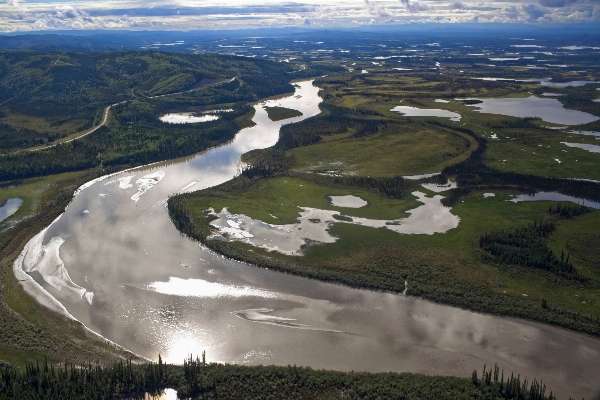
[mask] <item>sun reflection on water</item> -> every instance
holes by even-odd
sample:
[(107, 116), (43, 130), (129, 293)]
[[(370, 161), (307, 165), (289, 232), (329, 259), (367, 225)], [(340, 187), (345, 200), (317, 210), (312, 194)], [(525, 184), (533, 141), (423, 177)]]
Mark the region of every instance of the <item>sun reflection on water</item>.
[(185, 332), (180, 332), (171, 337), (169, 341), (167, 353), (163, 356), (161, 356), (164, 362), (172, 364), (182, 364), (184, 360), (191, 356), (194, 358), (201, 357), (203, 350), (212, 355), (214, 354), (214, 350), (208, 351), (209, 347), (206, 342), (202, 341), (196, 336), (191, 333)]
[(148, 289), (164, 294), (188, 297), (222, 298), (223, 297), (229, 298), (250, 297), (275, 298), (279, 296), (277, 293), (248, 286), (238, 286), (206, 281), (201, 279), (184, 279), (176, 277), (170, 277), (168, 282), (154, 282), (148, 285)]

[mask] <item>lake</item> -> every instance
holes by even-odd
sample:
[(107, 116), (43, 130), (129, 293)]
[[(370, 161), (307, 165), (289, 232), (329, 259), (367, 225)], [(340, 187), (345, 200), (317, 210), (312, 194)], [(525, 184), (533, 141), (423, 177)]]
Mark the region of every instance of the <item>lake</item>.
[(472, 104), (467, 104), (468, 106), (479, 108), (475, 111), (482, 113), (497, 114), (522, 118), (529, 117), (537, 117), (547, 122), (565, 125), (575, 125), (586, 124), (600, 119), (600, 117), (581, 111), (566, 109), (559, 100), (550, 98), (539, 98), (534, 96), (523, 98), (511, 98), (463, 99), (466, 100), (478, 100), (482, 103)]

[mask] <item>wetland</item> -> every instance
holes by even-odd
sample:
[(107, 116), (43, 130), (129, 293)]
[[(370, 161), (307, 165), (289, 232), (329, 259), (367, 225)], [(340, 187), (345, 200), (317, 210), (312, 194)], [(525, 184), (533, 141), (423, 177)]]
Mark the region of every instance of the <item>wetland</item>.
[[(246, 58), (221, 58), (239, 66), (207, 82), (226, 82), (197, 91), (187, 75), (149, 85), (133, 99), (115, 106), (106, 126), (78, 142), (30, 154), (17, 151), (38, 142), (15, 143), (0, 165), (7, 216), (3, 224), (25, 230), (22, 220), (53, 203), (52, 212), (11, 257), (6, 257), (5, 293), (12, 307), (43, 320), (47, 308), (142, 357), (178, 363), (190, 354), (208, 353), (209, 361), (242, 365), (293, 364), (343, 371), (400, 371), (468, 377), (485, 363), (495, 363), (517, 375), (542, 378), (558, 396), (589, 396), (600, 372), (600, 301), (597, 236), (600, 173), (594, 133), (598, 131), (597, 74), (584, 47), (581, 59), (569, 58), (569, 65), (584, 63), (589, 73), (553, 72), (524, 68), (519, 59), (503, 61), (496, 79), (485, 78), (477, 59), (504, 58), (499, 43), (496, 53), (448, 49), (448, 59), (440, 60), (432, 49), (423, 48), (415, 59), (411, 49), (372, 47), (377, 64), (330, 51), (320, 53), (318, 62), (296, 53), (266, 53), (284, 57), (287, 62), (258, 64), (273, 69), (256, 80)], [(537, 248), (493, 248), (509, 235), (533, 235)], [(8, 136), (22, 119), (8, 109), (0, 120)], [(30, 120), (27, 129), (53, 136), (41, 120)], [(235, 47), (236, 52), (257, 52), (268, 51), (259, 47)], [(544, 263), (522, 262), (543, 253)], [(271, 87), (260, 87), (266, 76), (274, 76)], [(556, 55), (551, 64), (566, 65), (564, 57)], [(191, 73), (185, 56), (176, 61)], [(72, 123), (61, 125), (75, 132), (81, 127)], [(20, 307), (19, 295), (31, 300)], [(511, 250), (521, 258), (505, 258)], [(76, 194), (62, 213), (71, 192)]]

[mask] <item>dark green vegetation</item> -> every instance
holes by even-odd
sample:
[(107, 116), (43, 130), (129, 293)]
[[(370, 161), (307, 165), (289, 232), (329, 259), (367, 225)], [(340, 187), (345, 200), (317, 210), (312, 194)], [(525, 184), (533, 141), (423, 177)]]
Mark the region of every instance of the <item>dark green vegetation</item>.
[[(432, 99), (474, 96), (522, 96), (533, 84), (481, 81), (450, 73), (443, 77), (420, 74), (405, 76), (376, 73), (366, 75), (340, 74), (316, 80), (324, 89), (321, 115), (299, 123), (284, 126), (273, 149), (254, 152), (247, 158), (253, 165), (232, 181), (210, 189), (170, 198), (169, 212), (179, 230), (227, 256), (272, 269), (361, 288), (403, 292), (408, 281), (407, 294), (478, 311), (530, 319), (600, 336), (600, 275), (595, 261), (598, 255), (587, 256), (583, 248), (572, 250), (583, 237), (586, 243), (598, 239), (590, 220), (599, 220), (599, 211), (544, 202), (511, 203), (510, 194), (554, 191), (592, 201), (600, 201), (600, 184), (562, 179), (563, 174), (593, 179), (599, 171), (588, 163), (597, 163), (597, 154), (576, 154), (583, 163), (571, 165), (564, 171), (550, 174), (543, 163), (521, 168), (535, 157), (523, 152), (519, 156), (520, 167), (512, 168), (497, 164), (491, 155), (503, 146), (556, 146), (565, 133), (545, 128), (542, 121), (476, 113), (461, 102), (439, 103)], [(373, 218), (402, 218), (416, 204), (409, 192), (420, 190), (432, 194), (419, 185), (424, 182), (445, 183), (448, 178), (456, 181), (459, 188), (441, 193), (444, 201), (461, 220), (458, 227), (446, 233), (430, 235), (401, 235), (389, 230), (347, 224), (342, 220), (329, 228), (338, 241), (329, 244), (307, 243), (300, 257), (271, 252), (238, 241), (210, 240), (212, 217), (203, 211), (211, 207), (218, 211), (227, 206), (232, 213), (240, 213), (272, 224), (293, 223), (299, 215), (297, 205), (340, 211), (345, 215)], [(442, 108), (462, 113), (460, 123), (429, 117), (405, 117), (390, 110), (400, 102), (420, 108)], [(367, 200), (370, 205), (359, 209), (339, 209), (328, 204), (327, 195), (353, 194)], [(441, 175), (420, 181), (408, 181), (398, 176), (442, 171)], [(339, 182), (364, 179), (361, 187)], [(542, 220), (549, 229), (540, 232), (537, 228)], [(496, 197), (483, 198), (484, 192), (495, 192)], [(385, 191), (376, 188), (385, 177)], [(575, 235), (565, 238), (567, 225)], [(498, 134), (499, 139), (490, 139), (490, 130)]]
[(190, 358), (181, 365), (171, 365), (163, 363), (159, 356), (159, 362), (136, 365), (129, 361), (117, 363), (107, 367), (79, 366), (71, 364), (56, 365), (45, 362), (26, 365), (23, 369), (10, 366), (0, 366), (0, 399), (104, 399), (117, 398), (144, 399), (148, 395), (159, 394), (164, 388), (175, 388), (179, 398), (206, 399), (265, 399), (274, 398), (297, 399), (390, 399), (395, 398), (446, 399), (482, 399), (547, 400), (557, 399), (551, 393), (547, 394), (545, 385), (535, 379), (531, 382), (506, 374), (497, 367), (487, 370), (485, 366), (479, 379), (477, 371), (473, 371), (472, 379), (464, 378), (429, 376), (420, 374), (398, 373), (335, 372), (294, 366), (281, 367), (273, 366), (241, 366), (207, 363), (203, 360)]
[[(211, 55), (167, 55), (159, 53), (35, 54), (16, 52), (0, 52), (0, 142), (7, 154), (0, 157), (0, 180), (18, 179), (97, 167), (122, 168), (192, 154), (230, 139), (241, 128), (249, 125), (252, 110), (247, 103), (269, 96), (294, 91), (289, 79), (310, 75), (310, 70), (296, 72), (291, 66), (260, 60), (249, 60), (236, 57)], [(157, 120), (161, 114), (172, 111), (203, 111), (217, 108), (233, 108), (234, 112), (222, 114), (219, 120), (201, 124), (169, 125)], [(54, 141), (61, 138), (72, 138), (101, 123), (105, 106), (124, 101), (111, 109), (108, 123), (92, 134), (81, 139), (36, 152), (18, 150)]]
[(302, 115), (302, 113), (296, 110), (291, 109), (283, 107), (275, 106), (265, 107), (266, 110), (269, 117), (272, 121), (277, 121), (290, 118), (296, 117)]
[(564, 277), (577, 279), (579, 276), (573, 264), (569, 262), (569, 255), (565, 258), (564, 250), (559, 259), (546, 244), (545, 238), (556, 229), (556, 225), (552, 222), (542, 220), (521, 228), (507, 231), (499, 231), (487, 233), (480, 238), (480, 248), (490, 254), (493, 262), (499, 264), (516, 265), (543, 269)]
[[(553, 190), (598, 200), (598, 184), (545, 178), (551, 177), (600, 179), (597, 155), (562, 145), (561, 140), (594, 143), (594, 137), (547, 129), (544, 121), (478, 114), (455, 97), (525, 96), (553, 91), (565, 106), (600, 115), (596, 86), (549, 88), (532, 83), (479, 81), (470, 78), (492, 76), (529, 80), (553, 75), (554, 80), (600, 79), (597, 56), (580, 50), (581, 57), (554, 51), (553, 64), (576, 64), (575, 69), (525, 70), (526, 59), (489, 69), (487, 57), (513, 50), (505, 36), (470, 35), (468, 51), (462, 47), (464, 38), (440, 52), (423, 37), (373, 38), (361, 32), (359, 38), (328, 38), (327, 45), (353, 49), (350, 53), (320, 53), (321, 59), (312, 59), (319, 33), (305, 44), (290, 38), (274, 38), (271, 52), (252, 46), (236, 47), (235, 52), (258, 58), (160, 54), (149, 52), (99, 54), (3, 52), (0, 69), (0, 171), (3, 187), (1, 200), (17, 196), (25, 200), (22, 209), (6, 223), (17, 225), (0, 233), (0, 358), (19, 365), (47, 354), (51, 361), (108, 364), (118, 357), (131, 357), (88, 335), (81, 327), (48, 311), (24, 293), (11, 271), (13, 261), (27, 241), (61, 213), (77, 186), (99, 175), (133, 165), (191, 153), (229, 139), (238, 128), (249, 124), (248, 101), (292, 90), (288, 82), (294, 78), (331, 74), (318, 80), (324, 99), (321, 116), (284, 129), (275, 150), (252, 152), (253, 167), (231, 183), (190, 196), (173, 198), (169, 210), (179, 228), (202, 241), (208, 231), (208, 219), (202, 217), (203, 203), (230, 206), (270, 223), (268, 213), (292, 222), (298, 213), (292, 207), (298, 199), (315, 201), (315, 206), (327, 208), (326, 195), (353, 193), (379, 206), (352, 211), (399, 218), (416, 204), (409, 193), (419, 187), (396, 176), (443, 171), (444, 175), (430, 181), (445, 182), (446, 176), (456, 180), (460, 188), (443, 194), (461, 220), (459, 227), (445, 234), (404, 236), (381, 229), (335, 224), (330, 229), (340, 239), (334, 244), (306, 247), (304, 257), (293, 258), (235, 243), (207, 241), (216, 250), (263, 266), (358, 287), (402, 292), (408, 280), (408, 294), (476, 310), (537, 320), (599, 335), (600, 294), (593, 281), (600, 281), (600, 211), (556, 217), (555, 203), (511, 203), (509, 195), (538, 190)], [(584, 282), (543, 269), (495, 262), (479, 247), (479, 238), (488, 233), (517, 230), (546, 219), (555, 219), (556, 229), (542, 239), (558, 260), (563, 252)], [(324, 386), (322, 376), (304, 369), (309, 386), (290, 386), (281, 367), (210, 367), (239, 372), (232, 381), (209, 379), (206, 388), (219, 386), (212, 395), (255, 398), (276, 386), (298, 391), (298, 397), (334, 397), (357, 386)], [(450, 385), (443, 391), (459, 398), (470, 390), (502, 391), (487, 374), (473, 386), (461, 379), (388, 374), (353, 374), (386, 383), (386, 376), (406, 377), (406, 397), (425, 397), (444, 380)], [(211, 123), (181, 126), (163, 124), (157, 119), (163, 112), (199, 112), (222, 108), (236, 110)], [(404, 117), (389, 110), (399, 104), (459, 112), (463, 117), (460, 124), (437, 118)], [(64, 142), (99, 124), (105, 106), (127, 100), (111, 110), (108, 124), (87, 138), (33, 154), (18, 151), (47, 143)], [(283, 179), (299, 183), (280, 208), (273, 201), (251, 201), (253, 190), (284, 200)], [(263, 51), (276, 60), (297, 56), (297, 64), (258, 62)], [(376, 68), (367, 57), (402, 55), (407, 57), (382, 60)], [(540, 38), (548, 48), (565, 45), (564, 39)], [(377, 391), (374, 385), (364, 384), (363, 398)], [(576, 129), (600, 131), (600, 121)], [(420, 48), (419, 58), (414, 56), (407, 44)], [(352, 374), (326, 373), (344, 380)], [(482, 198), (484, 192), (496, 192), (496, 198)], [(220, 53), (220, 36), (211, 49)], [(120, 49), (123, 37), (110, 45)], [(82, 380), (89, 370), (77, 369)], [(487, 56), (474, 56), (483, 47)], [(314, 172), (340, 175), (327, 178)], [(444, 66), (431, 71), (437, 60)], [(341, 63), (348, 72), (338, 75)], [(392, 70), (399, 65), (412, 71)], [(136, 376), (146, 376), (142, 366)], [(159, 93), (171, 96), (150, 99)], [(153, 377), (158, 370), (146, 367)], [(180, 388), (181, 380), (168, 385)], [(46, 176), (63, 170), (73, 172)], [(365, 67), (370, 74), (356, 73)]]

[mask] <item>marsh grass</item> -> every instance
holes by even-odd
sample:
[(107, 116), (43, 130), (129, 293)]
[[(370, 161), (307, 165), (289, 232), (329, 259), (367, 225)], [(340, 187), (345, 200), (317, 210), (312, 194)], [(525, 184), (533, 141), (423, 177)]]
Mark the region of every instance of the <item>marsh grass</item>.
[[(528, 318), (600, 336), (600, 288), (596, 283), (600, 272), (595, 266), (597, 254), (583, 251), (598, 242), (593, 227), (598, 225), (599, 210), (577, 217), (556, 220), (556, 230), (545, 240), (557, 258), (565, 248), (576, 271), (588, 280), (584, 284), (543, 270), (494, 263), (479, 249), (479, 238), (488, 232), (523, 228), (535, 221), (554, 217), (547, 212), (552, 202), (510, 202), (511, 196), (538, 188), (572, 190), (561, 181), (541, 177), (575, 177), (597, 179), (596, 155), (564, 148), (565, 132), (547, 129), (542, 121), (478, 113), (453, 97), (526, 97), (536, 85), (511, 82), (487, 82), (457, 77), (435, 78), (447, 81), (428, 83), (418, 76), (384, 76), (374, 73), (367, 76), (335, 76), (317, 79), (324, 89), (323, 115), (283, 128), (276, 151), (266, 150), (253, 153), (244, 160), (259, 165), (267, 165), (275, 160), (283, 167), (272, 177), (255, 178), (251, 186), (223, 194), (218, 187), (171, 200), (190, 221), (178, 227), (222, 254), (258, 265), (313, 278), (364, 288), (402, 292), (408, 279), (408, 294), (479, 311)], [(387, 200), (377, 194), (310, 184), (291, 178), (297, 171), (355, 176), (383, 176), (437, 172), (450, 165), (445, 171), (459, 180), (459, 189), (440, 194), (451, 198), (452, 212), (461, 219), (458, 227), (447, 232), (430, 235), (403, 235), (387, 230), (341, 223), (332, 224), (329, 231), (339, 240), (328, 244), (306, 243), (302, 257), (293, 257), (257, 248), (245, 243), (207, 240), (211, 217), (202, 216), (201, 211), (214, 204), (273, 224), (293, 222), (298, 215), (296, 207), (305, 205), (328, 209), (326, 195), (354, 194), (370, 202), (364, 209), (345, 210), (344, 215), (366, 216), (370, 206), (380, 209), (370, 217), (390, 218), (406, 211), (413, 200)], [(429, 108), (440, 108), (460, 113), (463, 117), (459, 123), (444, 119), (403, 117), (388, 110), (400, 104)], [(581, 191), (597, 196), (595, 186), (587, 184)], [(435, 98), (449, 98), (451, 103), (434, 103)], [(484, 192), (494, 192), (497, 196), (484, 198)], [(499, 139), (490, 139), (494, 132)]]

